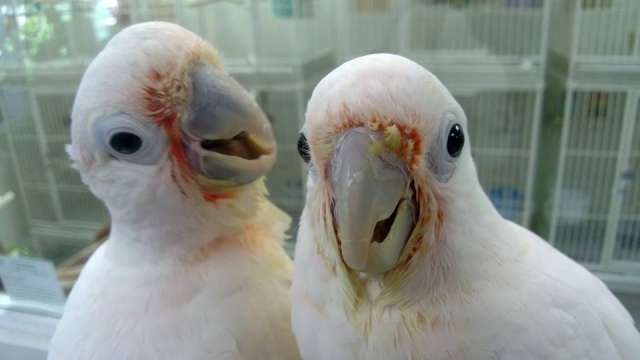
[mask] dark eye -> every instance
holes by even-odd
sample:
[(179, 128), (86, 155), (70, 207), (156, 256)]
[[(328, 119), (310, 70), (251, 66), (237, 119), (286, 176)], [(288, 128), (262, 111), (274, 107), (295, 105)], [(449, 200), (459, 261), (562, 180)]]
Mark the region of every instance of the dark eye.
[(309, 163), (311, 159), (310, 154), (310, 150), (306, 137), (303, 133), (300, 133), (300, 134), (299, 138), (297, 142), (297, 146), (298, 152), (301, 157), (305, 163)]
[(128, 155), (137, 152), (141, 148), (142, 144), (142, 140), (138, 135), (128, 132), (119, 132), (110, 137), (109, 144), (112, 149), (119, 153)]
[(462, 150), (464, 143), (464, 134), (462, 128), (460, 124), (454, 124), (449, 131), (447, 142), (447, 150), (448, 154), (452, 157), (458, 157)]

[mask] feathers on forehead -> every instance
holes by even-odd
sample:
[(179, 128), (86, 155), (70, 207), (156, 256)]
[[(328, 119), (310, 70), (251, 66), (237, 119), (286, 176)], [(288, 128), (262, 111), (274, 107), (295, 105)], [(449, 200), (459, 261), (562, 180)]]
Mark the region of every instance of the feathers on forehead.
[(408, 165), (410, 172), (417, 170), (433, 133), (437, 128), (443, 113), (452, 111), (463, 115), (462, 110), (450, 93), (435, 76), (419, 65), (403, 57), (389, 54), (375, 54), (361, 57), (347, 62), (337, 68), (320, 81), (313, 93), (308, 105), (305, 125), (312, 154), (321, 172), (332, 153), (339, 134), (353, 127), (366, 127), (379, 132), (386, 137), (397, 133), (396, 152)]
[[(86, 117), (85, 111), (107, 108), (117, 105), (122, 109), (137, 112), (143, 109), (141, 89), (158, 81), (161, 77), (184, 78), (192, 63), (203, 62), (222, 68), (215, 50), (195, 34), (177, 25), (163, 22), (148, 22), (130, 26), (114, 36), (92, 62), (85, 73), (79, 89), (77, 99), (81, 97), (83, 102), (74, 104), (74, 113), (82, 113), (81, 117)], [(109, 92), (109, 96), (103, 95)]]
[[(131, 26), (116, 34), (107, 45), (104, 51), (126, 52), (121, 54), (131, 60), (128, 66), (148, 66), (159, 71), (167, 70), (176, 65), (191, 62), (194, 58), (221, 67), (217, 54), (213, 48), (197, 35), (175, 24), (163, 22), (147, 22)], [(139, 68), (135, 70), (144, 70)], [(145, 73), (148, 71), (140, 71)]]
[(186, 81), (188, 72), (194, 62), (203, 62), (222, 68), (215, 50), (195, 34), (177, 25), (163, 22), (149, 22), (133, 25), (123, 30), (113, 37), (91, 63), (83, 76), (75, 100), (72, 113), (72, 137), (75, 142), (88, 136), (86, 132), (88, 124), (102, 116), (107, 115), (115, 111), (136, 114), (148, 114), (148, 93), (144, 90), (148, 88), (160, 89), (165, 88), (167, 83), (178, 81)]
[(346, 118), (355, 118), (363, 120), (375, 118), (392, 120), (396, 124), (415, 128), (424, 136), (429, 133), (433, 124), (445, 110), (458, 110), (459, 106), (449, 92), (435, 76), (421, 66), (412, 61), (400, 56), (389, 54), (374, 54), (357, 58), (347, 62), (337, 68), (320, 81), (313, 93), (307, 109), (306, 125), (310, 134), (321, 133), (343, 126)]

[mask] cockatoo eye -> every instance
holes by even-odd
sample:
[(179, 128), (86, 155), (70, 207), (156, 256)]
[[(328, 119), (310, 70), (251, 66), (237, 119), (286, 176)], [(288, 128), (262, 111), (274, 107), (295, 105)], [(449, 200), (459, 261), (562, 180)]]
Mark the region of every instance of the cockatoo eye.
[(119, 132), (113, 135), (112, 135), (109, 141), (109, 144), (112, 149), (120, 153), (125, 155), (129, 155), (134, 153), (138, 151), (142, 146), (142, 141), (140, 137), (133, 133), (127, 132)]
[(457, 158), (460, 156), (464, 147), (465, 139), (464, 132), (462, 126), (454, 113), (450, 112), (445, 112), (441, 120), (439, 130), (433, 134), (434, 136), (430, 143), (428, 153), (426, 158), (428, 167), (433, 176), (439, 181), (444, 183), (447, 182), (454, 172)]
[(450, 128), (448, 136), (447, 145), (447, 151), (450, 156), (455, 158), (459, 156), (462, 150), (464, 143), (464, 134), (462, 128), (460, 124), (456, 123)]
[(146, 119), (142, 120), (138, 120), (127, 114), (123, 113), (117, 113), (96, 120), (94, 134), (96, 138), (96, 142), (101, 149), (116, 159), (144, 165), (151, 165), (156, 163), (166, 151), (166, 138), (163, 132), (154, 124)]
[(311, 159), (310, 154), (310, 150), (308, 142), (306, 136), (302, 133), (301, 132), (297, 142), (297, 146), (298, 152), (303, 161), (308, 164), (309, 163)]

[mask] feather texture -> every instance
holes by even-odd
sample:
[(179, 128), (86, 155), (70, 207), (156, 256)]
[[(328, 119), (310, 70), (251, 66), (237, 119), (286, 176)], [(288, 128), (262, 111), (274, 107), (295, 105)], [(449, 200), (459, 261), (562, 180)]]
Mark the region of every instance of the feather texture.
[[(78, 91), (73, 110), (72, 143), (67, 150), (84, 183), (104, 202), (110, 213), (111, 227), (109, 237), (90, 258), (70, 294), (50, 348), (49, 360), (160, 359), (297, 359), (299, 355), (291, 330), (289, 298), (292, 264), (281, 246), (291, 219), (268, 200), (263, 178), (241, 185), (218, 188), (201, 176), (197, 180), (185, 159), (180, 121), (189, 115), (188, 98), (193, 91), (187, 73), (194, 62), (221, 69), (214, 50), (198, 37), (177, 25), (165, 23), (144, 23), (127, 28), (114, 37), (88, 68)], [(156, 163), (143, 165), (111, 157), (99, 145), (93, 124), (114, 113), (130, 122), (139, 121), (162, 129), (152, 133), (164, 137), (151, 144), (169, 143)], [(161, 91), (149, 91), (149, 81), (156, 82)], [(202, 121), (230, 121), (203, 116)], [(245, 96), (242, 91), (229, 96)]]
[[(431, 173), (427, 155), (438, 142), (440, 122), (453, 116), (465, 130), (468, 123), (463, 111), (444, 86), (429, 72), (409, 60), (393, 55), (375, 54), (353, 60), (339, 67), (318, 84), (309, 103), (305, 124), (312, 157), (306, 204), (299, 228), (292, 293), (292, 325), (304, 359), (488, 359), (637, 359), (640, 353), (640, 336), (630, 315), (600, 280), (529, 231), (501, 217), (481, 188), (471, 154), (468, 139), (449, 179), (439, 180)], [(334, 200), (328, 176), (336, 136), (353, 124), (354, 120), (361, 125), (376, 119), (398, 126), (417, 129), (417, 162), (406, 160), (419, 194), (420, 218), (413, 234), (423, 242), (416, 248), (410, 240), (405, 250), (405, 262), (382, 276), (351, 271), (340, 258), (339, 243), (333, 227), (331, 205)]]

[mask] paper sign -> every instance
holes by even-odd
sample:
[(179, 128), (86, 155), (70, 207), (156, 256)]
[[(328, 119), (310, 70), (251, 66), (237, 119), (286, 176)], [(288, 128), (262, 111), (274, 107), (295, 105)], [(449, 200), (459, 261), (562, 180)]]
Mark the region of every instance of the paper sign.
[(58, 280), (54, 265), (49, 261), (40, 259), (21, 257), (0, 256), (0, 276), (6, 292), (10, 296), (11, 302), (17, 305), (21, 303), (36, 303), (50, 306), (55, 308), (63, 306), (65, 299), (64, 294)]

